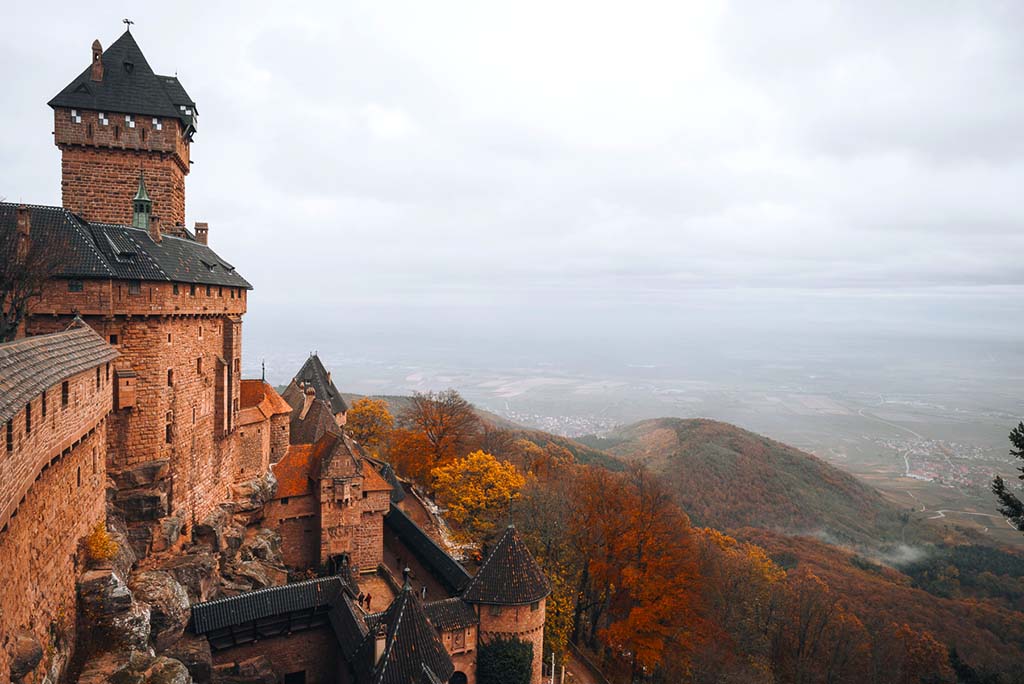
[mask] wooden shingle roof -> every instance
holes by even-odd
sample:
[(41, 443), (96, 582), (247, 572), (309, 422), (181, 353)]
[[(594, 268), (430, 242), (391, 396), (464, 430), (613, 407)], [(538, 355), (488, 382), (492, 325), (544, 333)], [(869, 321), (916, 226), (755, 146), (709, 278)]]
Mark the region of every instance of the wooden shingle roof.
[(29, 337), (0, 345), (0, 421), (6, 421), (15, 415), (29, 401), (50, 387), (77, 374), (113, 360), (119, 353), (86, 324), (79, 320), (63, 332)]

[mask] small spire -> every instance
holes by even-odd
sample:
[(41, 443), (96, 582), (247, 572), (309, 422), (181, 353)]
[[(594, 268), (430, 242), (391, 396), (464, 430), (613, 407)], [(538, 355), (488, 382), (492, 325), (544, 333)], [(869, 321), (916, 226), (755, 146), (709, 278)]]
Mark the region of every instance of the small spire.
[(137, 192), (133, 200), (140, 200), (151, 201), (145, 186), (144, 179), (144, 171), (140, 169), (139, 180)]
[(265, 370), (265, 359), (261, 359), (261, 366), (262, 370), (261, 379), (264, 383), (266, 381)]
[(411, 591), (412, 587), (410, 578), (411, 574), (411, 568), (405, 567), (403, 571), (403, 577), (404, 581), (403, 586), (403, 591)]
[(127, 18), (125, 18), (121, 21), (126, 25), (126, 32), (130, 33), (131, 27), (135, 22)]
[(152, 201), (149, 196), (144, 183), (144, 172), (140, 169), (138, 190), (132, 201), (133, 207), (133, 216), (132, 225), (136, 228), (148, 230), (151, 224)]

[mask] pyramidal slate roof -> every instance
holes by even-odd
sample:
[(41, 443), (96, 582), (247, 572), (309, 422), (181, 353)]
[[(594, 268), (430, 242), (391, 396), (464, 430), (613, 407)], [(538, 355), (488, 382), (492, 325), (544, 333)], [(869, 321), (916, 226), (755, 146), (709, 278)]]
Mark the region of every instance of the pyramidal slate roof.
[(153, 71), (131, 33), (127, 31), (102, 53), (103, 77), (101, 81), (91, 80), (91, 64), (48, 103), (52, 107), (78, 108), (99, 111), (176, 118), (182, 121), (187, 130), (195, 128), (197, 109), (194, 101), (187, 93), (176, 76), (161, 76)]
[[(92, 278), (159, 281), (253, 288), (229, 263), (207, 246), (196, 241), (191, 236), (181, 237), (164, 234), (160, 242), (154, 242), (147, 231), (129, 226), (88, 222), (63, 207), (27, 205), (30, 218), (30, 236), (33, 241), (42, 240), (49, 250), (60, 255), (60, 267), (54, 277), (87, 279)], [(0, 202), (0, 235), (16, 230), (18, 204)]]
[(547, 597), (550, 592), (550, 586), (544, 574), (514, 527), (510, 525), (487, 557), (483, 565), (470, 582), (462, 596), (465, 602), (502, 605), (521, 605), (533, 603)]
[(28, 337), (0, 345), (0, 422), (5, 422), (22, 409), (27, 402), (48, 388), (72, 376), (114, 359), (120, 354), (84, 322), (77, 320), (68, 329), (62, 332)]
[(316, 393), (316, 398), (327, 402), (335, 414), (346, 412), (348, 408), (346, 403), (332, 381), (329, 373), (316, 353), (310, 355), (293, 379), (298, 384), (304, 383), (313, 387)]
[[(434, 681), (447, 682), (454, 672), (454, 666), (436, 631), (429, 621), (425, 609), (407, 581), (402, 590), (385, 612), (367, 618), (369, 629), (362, 643), (354, 653), (353, 664), (357, 681), (367, 684), (421, 684)], [(386, 636), (383, 655), (374, 663), (375, 649), (378, 630), (385, 630)]]

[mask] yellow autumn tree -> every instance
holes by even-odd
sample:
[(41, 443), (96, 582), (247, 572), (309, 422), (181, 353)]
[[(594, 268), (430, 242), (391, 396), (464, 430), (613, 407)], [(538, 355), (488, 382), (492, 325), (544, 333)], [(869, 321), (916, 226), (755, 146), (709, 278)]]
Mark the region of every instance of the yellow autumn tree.
[(394, 419), (385, 400), (363, 397), (354, 402), (347, 414), (346, 429), (349, 433), (359, 444), (372, 453), (376, 455), (387, 445), (394, 425)]
[(507, 511), (511, 499), (517, 498), (526, 480), (511, 463), (500, 461), (490, 454), (478, 450), (433, 470), (434, 489), (438, 502), (447, 509), (447, 516), (464, 535), (475, 541), (486, 539), (497, 528), (496, 521)]

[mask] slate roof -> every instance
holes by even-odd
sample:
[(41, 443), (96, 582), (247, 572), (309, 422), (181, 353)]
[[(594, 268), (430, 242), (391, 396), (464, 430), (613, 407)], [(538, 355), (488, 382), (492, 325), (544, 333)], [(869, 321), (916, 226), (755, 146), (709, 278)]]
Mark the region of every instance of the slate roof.
[[(314, 400), (309, 410), (304, 417), (301, 416), (304, 403), (291, 404), (293, 408), (290, 420), (290, 440), (292, 444), (315, 443), (328, 433), (336, 433), (339, 429), (335, 417), (327, 403), (319, 400)], [(285, 399), (291, 399), (291, 394), (287, 389), (284, 395)]]
[[(425, 609), (416, 594), (407, 583), (385, 612), (376, 616), (363, 641), (353, 655), (352, 662), (357, 681), (363, 684), (421, 684), (432, 679), (444, 682), (454, 673), (454, 666), (436, 631), (429, 622)], [(377, 629), (383, 626), (386, 630), (385, 650), (379, 661), (375, 663), (374, 658)]]
[(390, 497), (391, 503), (396, 504), (402, 501), (406, 496), (404, 487), (399, 480), (395, 471), (390, 463), (384, 462), (381, 468), (380, 473), (385, 480), (391, 485), (392, 489)]
[(327, 402), (335, 414), (345, 412), (349, 409), (342, 396), (333, 383), (327, 370), (319, 358), (317, 354), (311, 354), (295, 376), (294, 381), (299, 384), (312, 385), (315, 390), (317, 398)]
[(450, 631), (465, 628), (479, 623), (479, 618), (473, 608), (459, 597), (425, 603), (424, 608), (431, 623), (438, 631)]
[(212, 631), (294, 611), (300, 611), (332, 606), (341, 598), (345, 588), (343, 580), (338, 575), (246, 592), (235, 596), (193, 605), (191, 610), (190, 629), (194, 634), (204, 634)]
[[(195, 241), (192, 237), (179, 237), (164, 234), (159, 243), (153, 241), (147, 231), (123, 225), (90, 223), (61, 207), (28, 205), (31, 226), (30, 233), (32, 241), (42, 240), (52, 252), (59, 254), (61, 267), (54, 275), (61, 278), (88, 279), (92, 278), (158, 281), (253, 288), (229, 263), (207, 246)], [(16, 230), (17, 203), (0, 203), (0, 234)]]
[(518, 534), (514, 526), (510, 525), (503, 534), (461, 597), (467, 602), (502, 605), (521, 605), (533, 603), (547, 597), (550, 592), (550, 586), (543, 572)]
[(93, 81), (91, 77), (92, 68), (91, 64), (48, 103), (52, 107), (76, 108), (98, 111), (177, 118), (187, 127), (194, 128), (197, 111), (195, 103), (175, 76), (162, 76), (154, 73), (131, 33), (127, 31), (102, 53), (103, 77), (102, 81)]
[(384, 519), (385, 526), (400, 538), (407, 548), (414, 553), (419, 561), (425, 565), (428, 571), (451, 591), (457, 593), (462, 591), (472, 579), (465, 569), (442, 548), (403, 511), (392, 503)]
[(116, 358), (119, 353), (85, 323), (78, 321), (63, 332), (29, 337), (0, 345), (0, 422), (5, 422), (19, 412), (26, 403), (47, 389), (68, 378)]

